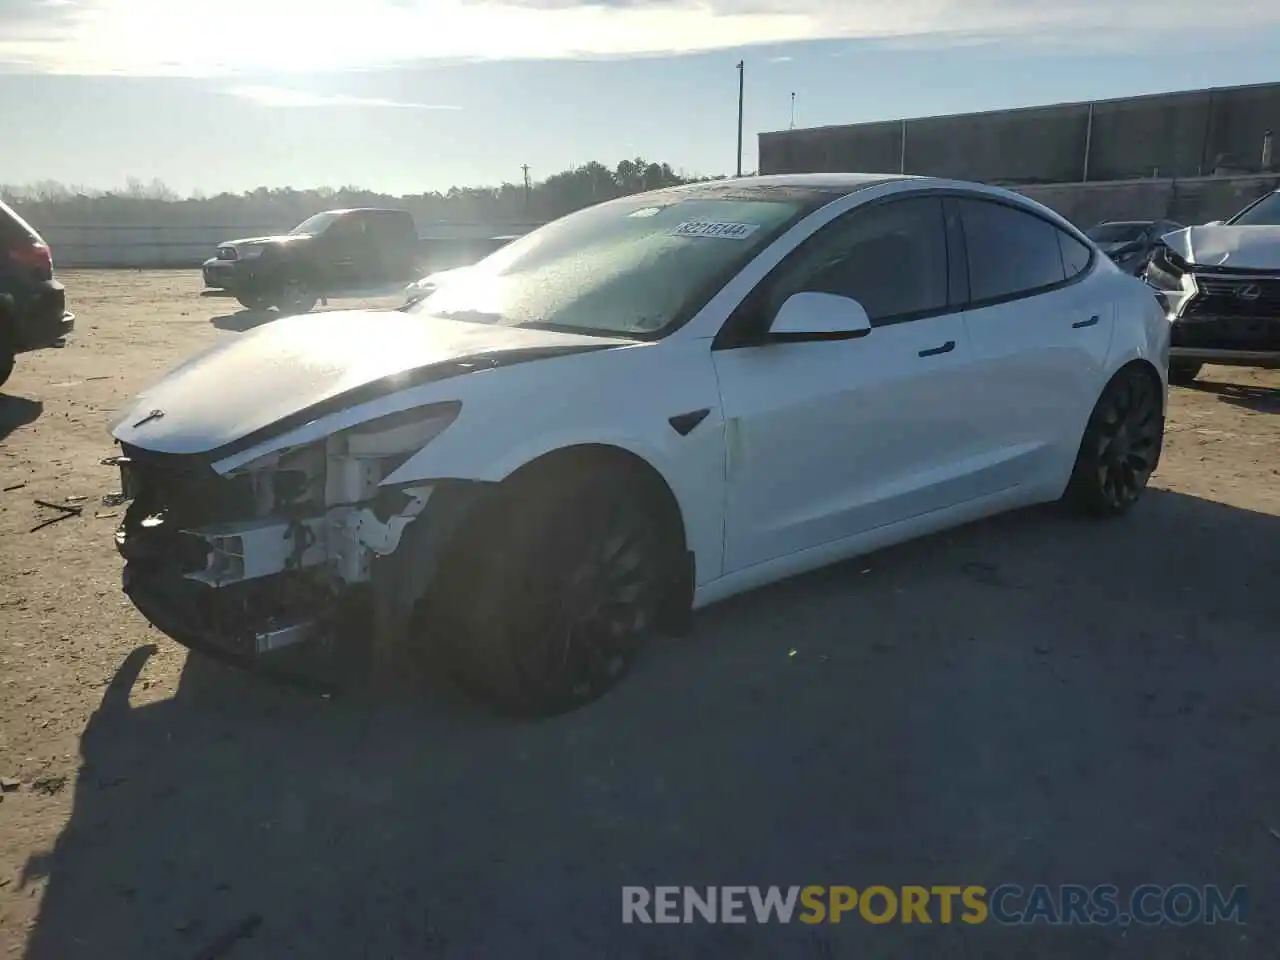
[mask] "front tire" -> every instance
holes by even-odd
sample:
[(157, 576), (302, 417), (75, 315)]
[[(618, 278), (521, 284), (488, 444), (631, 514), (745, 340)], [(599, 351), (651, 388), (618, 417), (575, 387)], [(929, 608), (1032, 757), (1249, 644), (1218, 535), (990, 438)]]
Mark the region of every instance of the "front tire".
[(6, 348), (0, 348), (0, 388), (6, 383), (14, 370), (16, 357), (12, 351)]
[(1128, 366), (1119, 371), (1107, 385), (1094, 408), (1083, 436), (1065, 499), (1082, 512), (1099, 517), (1117, 516), (1126, 512), (1141, 496), (1159, 461), (1163, 442), (1164, 422), (1159, 383), (1155, 375), (1139, 366)]
[(1203, 364), (1196, 362), (1171, 362), (1168, 371), (1168, 379), (1170, 384), (1178, 386), (1190, 386), (1202, 369)]
[(443, 583), (445, 644), (462, 686), (505, 714), (530, 717), (560, 714), (595, 700), (622, 682), (664, 610), (664, 573), (675, 559), (653, 500), (641, 484), (595, 470), (552, 471), (499, 491), (475, 530), (462, 536)]

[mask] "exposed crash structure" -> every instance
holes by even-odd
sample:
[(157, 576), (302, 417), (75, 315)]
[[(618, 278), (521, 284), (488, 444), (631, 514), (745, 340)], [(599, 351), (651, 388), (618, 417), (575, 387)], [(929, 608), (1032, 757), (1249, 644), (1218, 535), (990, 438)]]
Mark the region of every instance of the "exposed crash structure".
[(457, 416), (456, 404), (426, 410), (414, 409), (343, 431), (303, 447), (272, 453), (220, 477), (206, 459), (153, 453), (125, 444), (120, 461), (123, 494), (132, 500), (115, 538), (126, 563), (125, 589), (148, 618), (188, 645), (244, 661), (280, 648), (335, 633), (346, 611), (374, 600), (370, 586), (376, 561), (397, 551), (406, 527), (424, 510), (435, 489), (430, 485), (381, 488), (381, 481)]

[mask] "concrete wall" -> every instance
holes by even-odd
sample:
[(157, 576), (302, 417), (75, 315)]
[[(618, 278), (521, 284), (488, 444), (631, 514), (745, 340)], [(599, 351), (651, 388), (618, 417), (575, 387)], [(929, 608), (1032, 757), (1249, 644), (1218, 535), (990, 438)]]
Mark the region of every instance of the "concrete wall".
[[(222, 225), (214, 224), (124, 225), (39, 223), (32, 221), (53, 251), (55, 266), (76, 267), (186, 267), (197, 266), (213, 254), (218, 244), (229, 239), (285, 233), (295, 224), (254, 224)], [(467, 241), (491, 237), (522, 234), (530, 229), (530, 224), (458, 224), (429, 223), (418, 225), (425, 247), (446, 267), (467, 259)]]
[[(758, 136), (761, 173), (857, 171), (864, 172), (901, 172), (994, 182), (1049, 183), (1086, 180), (1114, 180), (1156, 176), (1183, 178), (1212, 174), (1219, 157), (1230, 156), (1242, 171), (1260, 171), (1263, 136), (1270, 129), (1280, 136), (1280, 87), (1279, 83), (950, 116), (762, 133)], [(904, 129), (907, 149), (901, 150)]]
[(1052, 208), (1083, 229), (1103, 220), (1154, 219), (1166, 218), (1188, 225), (1199, 224), (1231, 216), (1257, 197), (1280, 187), (1280, 174), (1268, 176), (1212, 177), (1180, 179), (1156, 179), (1078, 184), (1058, 184), (1017, 187), (1019, 192)]

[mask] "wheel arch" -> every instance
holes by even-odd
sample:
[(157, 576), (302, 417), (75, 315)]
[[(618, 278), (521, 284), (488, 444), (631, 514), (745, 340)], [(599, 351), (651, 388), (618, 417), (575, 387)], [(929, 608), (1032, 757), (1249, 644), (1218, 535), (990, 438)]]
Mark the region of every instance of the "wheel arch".
[(652, 500), (676, 545), (681, 552), (686, 551), (688, 542), (685, 520), (679, 501), (667, 479), (657, 467), (638, 453), (618, 445), (604, 442), (582, 442), (560, 447), (544, 452), (510, 471), (501, 481), (502, 485), (542, 481), (547, 476), (553, 477), (561, 471), (578, 470), (607, 472), (612, 471), (639, 485)]

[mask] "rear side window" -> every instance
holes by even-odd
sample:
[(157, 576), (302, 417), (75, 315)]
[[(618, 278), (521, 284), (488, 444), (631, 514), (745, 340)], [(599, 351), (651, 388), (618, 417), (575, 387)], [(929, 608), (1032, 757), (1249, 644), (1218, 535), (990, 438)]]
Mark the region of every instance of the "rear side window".
[(1068, 280), (1077, 276), (1087, 269), (1091, 259), (1091, 251), (1087, 246), (1062, 230), (1057, 230), (1065, 276)]
[(770, 303), (775, 310), (789, 295), (798, 292), (820, 292), (852, 297), (865, 308), (872, 322), (882, 324), (945, 309), (948, 301), (948, 266), (945, 224), (941, 199), (929, 197), (898, 200), (854, 210), (832, 222), (807, 241), (786, 262), (778, 282), (770, 285)]
[(1046, 220), (1004, 204), (968, 198), (957, 200), (965, 235), (972, 301), (992, 301), (1028, 295), (1062, 282), (1066, 279), (1065, 258), (1059, 239), (1060, 231)]
[(396, 211), (378, 211), (370, 214), (371, 227), (377, 236), (390, 242), (405, 242), (412, 238), (416, 239), (416, 233), (411, 217)]

